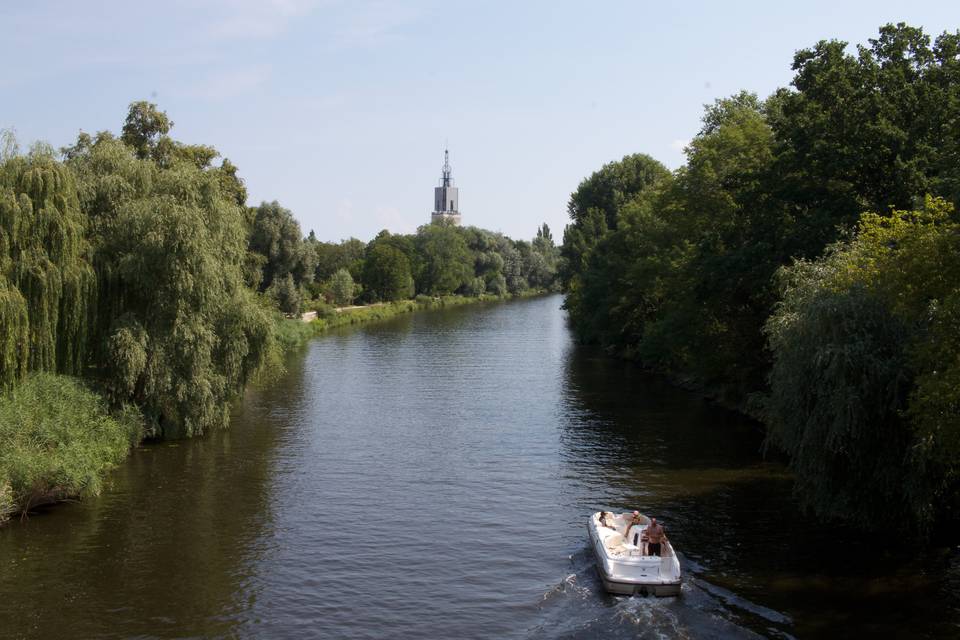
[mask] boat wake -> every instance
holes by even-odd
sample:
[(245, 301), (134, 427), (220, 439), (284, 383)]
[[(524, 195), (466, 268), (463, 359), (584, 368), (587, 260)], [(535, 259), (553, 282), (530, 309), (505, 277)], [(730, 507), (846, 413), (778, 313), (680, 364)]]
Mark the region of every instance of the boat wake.
[(710, 583), (699, 576), (701, 568), (692, 562), (688, 564), (681, 559), (684, 571), (691, 578), (683, 583), (681, 596), (662, 598), (638, 596), (617, 596), (606, 593), (599, 578), (591, 548), (585, 546), (570, 556), (571, 572), (545, 591), (539, 604), (539, 622), (527, 631), (527, 638), (538, 638), (646, 638), (655, 639), (682, 638), (793, 638), (789, 631), (792, 624), (790, 617), (742, 598), (734, 593)]

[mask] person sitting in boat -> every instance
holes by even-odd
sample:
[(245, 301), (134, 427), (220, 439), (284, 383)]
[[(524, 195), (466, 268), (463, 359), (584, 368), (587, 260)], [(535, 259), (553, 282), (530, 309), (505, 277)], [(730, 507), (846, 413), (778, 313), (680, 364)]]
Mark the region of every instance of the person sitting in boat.
[(608, 514), (608, 512), (601, 511), (599, 518), (600, 525), (608, 528), (615, 529), (615, 527), (607, 520), (608, 516), (611, 518), (613, 517), (613, 514)]
[[(631, 518), (626, 527), (624, 534), (624, 539), (630, 540), (629, 535), (633, 527), (637, 525), (641, 525), (645, 524), (644, 517), (640, 515), (638, 511), (634, 511)], [(636, 546), (640, 537), (640, 533), (638, 530), (633, 536), (632, 544)]]
[(644, 532), (643, 540), (647, 541), (647, 555), (656, 556), (661, 556), (661, 543), (666, 540), (666, 535), (663, 527), (657, 521), (655, 517), (651, 519), (650, 524)]

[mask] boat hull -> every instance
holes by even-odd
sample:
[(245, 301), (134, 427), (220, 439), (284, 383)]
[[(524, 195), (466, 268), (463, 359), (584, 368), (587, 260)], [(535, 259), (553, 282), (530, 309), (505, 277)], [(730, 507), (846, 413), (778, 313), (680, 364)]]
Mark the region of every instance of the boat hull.
[[(681, 594), (681, 572), (676, 556), (669, 542), (664, 542), (664, 557), (640, 555), (638, 548), (630, 545), (626, 554), (623, 547), (617, 548), (615, 543), (611, 551), (606, 550), (616, 529), (600, 528), (595, 514), (588, 522), (588, 534), (596, 561), (597, 571), (605, 590), (615, 595), (648, 595), (660, 597), (676, 596)], [(623, 538), (617, 532), (613, 537), (615, 542)]]
[(622, 582), (611, 579), (604, 573), (602, 562), (598, 561), (597, 568), (597, 572), (606, 591), (616, 595), (647, 595), (661, 597), (677, 596), (681, 594), (681, 582), (671, 583), (652, 583)]

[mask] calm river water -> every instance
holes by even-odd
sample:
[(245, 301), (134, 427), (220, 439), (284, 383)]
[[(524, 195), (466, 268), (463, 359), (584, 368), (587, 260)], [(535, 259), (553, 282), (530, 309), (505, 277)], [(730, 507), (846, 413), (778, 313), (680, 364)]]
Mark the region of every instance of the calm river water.
[[(557, 296), (423, 313), (320, 337), (289, 361), (287, 375), (273, 384), (250, 390), (235, 409), (232, 429), (203, 439), (143, 446), (114, 475), (103, 497), (58, 507), (0, 530), (0, 638), (307, 638), (804, 637), (839, 636), (957, 637), (960, 630), (960, 554), (952, 549), (921, 552), (809, 523), (797, 512), (783, 468), (760, 455), (761, 436), (756, 426), (621, 362), (573, 345)], [(599, 509), (638, 509), (661, 518), (683, 558), (686, 581), (680, 598), (611, 597), (602, 592), (586, 540), (585, 518)]]

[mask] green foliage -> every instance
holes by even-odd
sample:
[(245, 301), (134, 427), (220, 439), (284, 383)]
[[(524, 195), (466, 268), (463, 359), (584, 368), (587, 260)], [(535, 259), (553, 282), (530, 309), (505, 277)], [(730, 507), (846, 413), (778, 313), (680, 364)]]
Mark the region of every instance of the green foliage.
[[(540, 229), (535, 246), (478, 230), (468, 231), (451, 226), (422, 228), (416, 237), (381, 233), (368, 248), (355, 238), (338, 244), (318, 242), (313, 232), (304, 240), (292, 213), (274, 202), (246, 208), (246, 189), (229, 159), (216, 166), (217, 149), (203, 144), (184, 144), (170, 138), (171, 119), (150, 102), (132, 103), (121, 135), (80, 133), (75, 143), (61, 149), (63, 162), (58, 162), (49, 148), (41, 144), (22, 157), (11, 134), (4, 133), (0, 166), (0, 388), (13, 388), (29, 371), (44, 370), (89, 376), (114, 408), (133, 403), (142, 409), (148, 436), (194, 435), (226, 423), (229, 401), (257, 371), (276, 371), (288, 332), (276, 313), (299, 314), (305, 287), (314, 298), (322, 293), (345, 305), (365, 290), (369, 299), (398, 300), (414, 295), (416, 276), (424, 291), (439, 294), (468, 290), (476, 295), (525, 291), (529, 281), (548, 287), (556, 267), (555, 248), (547, 228)], [(316, 300), (326, 324), (346, 322)], [(10, 494), (8, 485), (0, 485), (4, 501)], [(467, 238), (478, 245), (467, 249)]]
[(349, 270), (341, 268), (330, 278), (330, 287), (334, 302), (339, 306), (345, 306), (353, 303), (355, 284)]
[(10, 388), (14, 383), (25, 375), (30, 354), (29, 350), (30, 340), (29, 321), (26, 302), (18, 288), (9, 283), (4, 275), (0, 275), (0, 389)]
[(448, 225), (429, 224), (419, 228), (415, 241), (416, 251), (421, 260), (416, 277), (417, 291), (431, 295), (446, 295), (455, 292), (473, 278), (473, 263), (465, 241), (458, 229)]
[(315, 323), (306, 323), (299, 319), (289, 319), (281, 317), (277, 318), (275, 326), (275, 334), (276, 342), (282, 350), (290, 350), (301, 345), (309, 339), (317, 334)]
[(531, 249), (528, 255), (525, 270), (530, 287), (541, 290), (553, 290), (558, 284), (557, 277), (560, 255), (559, 248), (555, 246), (549, 226), (545, 223), (537, 230), (537, 234), (531, 244)]
[(128, 146), (133, 149), (138, 158), (143, 159), (155, 156), (158, 146), (174, 124), (167, 116), (165, 112), (159, 111), (154, 104), (144, 101), (131, 103), (122, 132), (121, 140)]
[(575, 227), (592, 216), (592, 211), (597, 211), (602, 215), (604, 228), (611, 230), (617, 230), (619, 222), (619, 213), (622, 206), (652, 185), (668, 176), (668, 170), (659, 162), (646, 154), (635, 154), (626, 156), (619, 161), (607, 164), (582, 182), (570, 198), (568, 211)]
[(304, 243), (299, 224), (288, 209), (282, 208), (277, 201), (263, 203), (255, 210), (249, 242), (249, 250), (264, 257), (262, 269), (262, 278), (259, 285), (261, 291), (268, 289), (277, 281), (281, 281), (288, 275), (293, 276), (296, 285), (313, 280), (316, 263), (316, 257), (311, 246)]
[(44, 149), (38, 149), (27, 156), (13, 156), (0, 165), (0, 336), (0, 389), (8, 387), (30, 370), (60, 371), (75, 374), (83, 369), (89, 344), (88, 322), (96, 302), (96, 284), (89, 258), (90, 248), (85, 236), (85, 221), (79, 206), (73, 176)]
[(300, 290), (294, 282), (292, 274), (288, 273), (283, 278), (275, 279), (272, 285), (268, 289), (266, 293), (271, 299), (275, 300), (278, 307), (284, 314), (295, 315), (300, 313), (302, 306), (302, 296)]
[(805, 236), (809, 238), (804, 256), (816, 256), (826, 242), (833, 241), (837, 224), (853, 225), (863, 210), (885, 211), (891, 206), (901, 209), (912, 208), (925, 193), (941, 195), (956, 203), (960, 193), (960, 167), (956, 118), (960, 65), (956, 64), (960, 32), (942, 34), (933, 45), (921, 29), (902, 24), (881, 26), (879, 37), (857, 48), (857, 55), (846, 54), (846, 42), (831, 40), (797, 52), (793, 61), (795, 91), (781, 90), (772, 101), (771, 122), (779, 142), (777, 165), (778, 184), (770, 186), (801, 210)]
[(370, 250), (364, 263), (363, 282), (366, 295), (373, 300), (384, 301), (394, 301), (413, 296), (413, 281), (409, 261), (401, 251), (385, 243), (378, 243)]
[(486, 284), (484, 278), (480, 277), (475, 277), (463, 287), (465, 295), (476, 297), (484, 294), (486, 290)]
[(142, 424), (137, 410), (127, 407), (111, 415), (101, 398), (85, 388), (75, 379), (48, 373), (36, 373), (29, 376), (14, 389), (0, 396), (0, 521), (15, 511), (27, 511), (35, 505), (67, 498), (95, 495), (102, 490), (104, 474), (124, 458), (130, 447), (141, 438)]
[(767, 405), (768, 441), (787, 452), (797, 479), (797, 488), (805, 503), (821, 516), (853, 519), (869, 527), (906, 513), (904, 488), (909, 476), (905, 458), (910, 438), (897, 416), (906, 395), (908, 379), (902, 344), (908, 332), (870, 292), (858, 287), (841, 293), (817, 287), (818, 270), (810, 264), (796, 267), (793, 275), (796, 280), (781, 310), (769, 322), (770, 343), (776, 357), (771, 376), (771, 395)]
[(670, 174), (663, 165), (645, 154), (634, 154), (616, 162), (609, 163), (583, 181), (571, 196), (568, 205), (568, 214), (573, 222), (565, 229), (563, 246), (561, 251), (564, 261), (560, 274), (565, 289), (575, 290), (579, 286), (574, 280), (585, 268), (590, 252), (600, 239), (619, 226), (619, 213), (622, 206), (639, 195), (648, 188), (667, 178)]
[(71, 157), (67, 164), (77, 176), (80, 207), (91, 221), (90, 234), (99, 292), (96, 320), (89, 333), (95, 350), (92, 362), (113, 404), (133, 401), (143, 409), (151, 435), (190, 435), (224, 425), (227, 419), (228, 402), (266, 359), (272, 338), (271, 317), (244, 285), (243, 270), (247, 254), (244, 212), (238, 205), (235, 192), (224, 192), (222, 169), (201, 167), (191, 159), (167, 156), (164, 162), (138, 158), (125, 143), (108, 136), (101, 136)]
[(12, 129), (0, 129), (0, 164), (20, 155), (20, 151), (18, 142), (15, 133)]
[(893, 517), (913, 528), (925, 528), (958, 506), (957, 462), (960, 458), (960, 387), (951, 384), (960, 373), (960, 342), (955, 331), (957, 302), (960, 297), (960, 226), (949, 203), (929, 198), (921, 211), (894, 211), (889, 215), (863, 214), (856, 238), (837, 246), (817, 262), (800, 262), (782, 272), (784, 299), (766, 325), (774, 357), (770, 396), (766, 404), (770, 442), (788, 451), (805, 502), (821, 515), (849, 517), (867, 525)]
[(322, 243), (317, 241), (312, 231), (306, 242), (313, 247), (317, 262), (315, 270), (315, 280), (319, 282), (328, 281), (339, 269), (347, 269), (355, 281), (360, 281), (363, 271), (363, 262), (367, 247), (365, 243), (355, 238), (336, 243)]
[[(765, 101), (746, 91), (706, 106), (700, 132), (686, 148), (687, 164), (669, 176), (644, 156), (606, 166), (583, 182), (571, 197), (559, 268), (575, 335), (705, 389), (728, 404), (756, 409), (771, 385), (766, 413), (774, 429), (769, 441), (792, 454), (802, 498), (822, 516), (843, 515), (865, 524), (887, 509), (923, 527), (958, 510), (954, 462), (960, 450), (956, 388), (960, 380), (957, 363), (960, 296), (954, 291), (958, 280), (947, 205), (960, 199), (960, 64), (960, 33), (944, 33), (933, 42), (919, 29), (900, 24), (881, 27), (879, 37), (849, 56), (844, 42), (826, 41), (796, 53), (792, 89), (781, 89)], [(913, 213), (926, 193), (945, 198)], [(855, 237), (818, 260), (837, 238), (848, 238)], [(779, 281), (787, 288), (778, 289), (777, 269), (796, 263)]]
[[(582, 298), (584, 288), (583, 275), (590, 269), (588, 265), (595, 248), (610, 233), (617, 230), (620, 224), (621, 210), (627, 203), (640, 197), (649, 189), (668, 179), (670, 174), (663, 165), (643, 154), (637, 154), (606, 165), (581, 183), (577, 190), (570, 197), (568, 212), (572, 220), (565, 230), (561, 250), (560, 279), (567, 294), (565, 304), (576, 324), (578, 316), (589, 308)], [(582, 340), (590, 340), (587, 336), (581, 335)]]
[(399, 235), (383, 230), (364, 248), (355, 238), (338, 244), (318, 242), (312, 232), (305, 242), (314, 248), (318, 257), (317, 277), (326, 279), (324, 284), (312, 287), (311, 295), (337, 299), (333, 289), (333, 275), (342, 269), (354, 279), (354, 297), (366, 301), (390, 301), (410, 297), (415, 292), (430, 295), (446, 295), (457, 293), (476, 296), (488, 293), (501, 296), (522, 294), (530, 289), (549, 290), (556, 286), (559, 254), (547, 224), (539, 229), (533, 242), (515, 241), (502, 235), (473, 227), (464, 228), (449, 224), (432, 224), (421, 227), (415, 235)]

